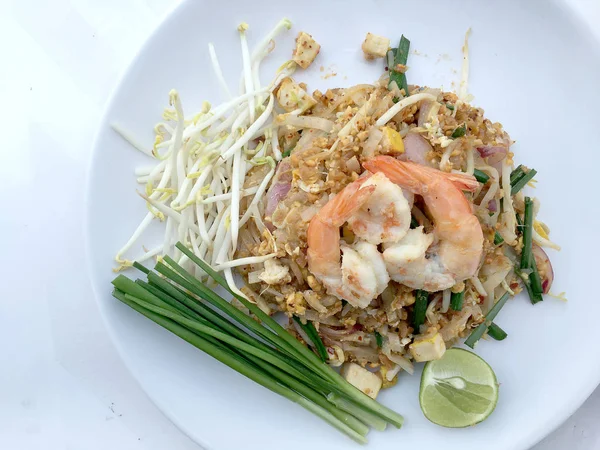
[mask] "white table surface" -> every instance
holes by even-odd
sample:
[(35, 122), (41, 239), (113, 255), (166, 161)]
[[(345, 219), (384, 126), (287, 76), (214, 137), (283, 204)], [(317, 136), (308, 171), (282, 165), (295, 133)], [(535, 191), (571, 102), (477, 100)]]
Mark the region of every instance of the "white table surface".
[[(0, 450), (71, 449), (75, 450), (142, 449), (200, 450), (198, 446), (185, 436), (152, 404), (125, 367), (112, 344), (101, 319), (86, 275), (83, 242), (83, 206), (86, 175), (93, 136), (110, 93), (139, 46), (178, 0), (18, 0), (0, 3), (0, 125), (2, 132), (0, 171), (1, 188), (0, 241), (2, 250), (0, 304)], [(535, 450), (600, 449), (600, 388), (590, 398), (566, 423), (536, 446)], [(596, 0), (569, 0), (576, 12), (600, 40), (600, 3)]]

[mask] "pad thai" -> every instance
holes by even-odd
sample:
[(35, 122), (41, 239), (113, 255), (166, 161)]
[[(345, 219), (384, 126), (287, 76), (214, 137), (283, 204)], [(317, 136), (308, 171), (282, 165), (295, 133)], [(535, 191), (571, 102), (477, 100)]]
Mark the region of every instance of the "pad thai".
[(165, 241), (144, 253), (137, 261), (168, 255), (204, 281), (207, 275), (175, 247), (177, 240), (223, 275), (232, 291), (259, 306), (267, 314), (287, 314), (289, 329), (333, 366), (342, 366), (353, 383), (375, 398), (380, 388), (394, 385), (401, 370), (412, 374), (414, 363), (439, 359), (444, 352), (484, 322), (488, 335), (502, 340), (506, 335), (499, 326), (484, 318), (500, 298), (526, 290), (534, 304), (548, 293), (553, 280), (552, 266), (543, 248), (559, 248), (549, 238), (549, 228), (537, 218), (540, 201), (525, 196), (523, 188), (534, 183), (535, 170), (516, 164), (511, 138), (500, 123), (490, 121), (467, 93), (468, 49), (466, 37), (459, 93), (407, 83), (409, 42), (404, 36), (394, 49), (387, 38), (368, 33), (361, 48), (368, 59), (380, 58), (383, 75), (375, 83), (310, 92), (307, 86), (292, 77), (297, 67), (309, 67), (321, 49), (311, 34), (300, 32), (291, 60), (282, 65), (270, 83), (260, 82), (260, 64), (274, 46), (274, 37), (291, 26), (285, 19), (250, 52), (246, 24), (239, 26), (243, 65), (239, 95), (233, 98), (223, 78), (214, 47), (209, 45), (213, 67), (227, 100), (215, 109), (208, 104), (195, 116), (185, 117), (177, 91), (170, 94), (172, 108), (165, 109), (164, 121), (156, 126), (156, 141), (152, 153), (157, 165), (136, 171), (149, 212), (129, 241), (116, 255), (121, 269), (132, 264), (121, 256), (131, 248), (151, 222), (166, 222)]

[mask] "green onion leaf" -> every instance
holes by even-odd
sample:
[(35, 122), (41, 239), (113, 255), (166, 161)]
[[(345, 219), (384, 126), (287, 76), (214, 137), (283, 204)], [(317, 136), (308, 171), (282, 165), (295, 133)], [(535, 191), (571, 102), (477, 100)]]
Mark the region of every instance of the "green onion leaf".
[(383, 343), (383, 339), (380, 333), (376, 331), (374, 333), (376, 341), (377, 346), (380, 348), (382, 347)]
[(543, 292), (541, 280), (532, 250), (533, 243), (532, 239), (533, 225), (533, 202), (529, 197), (525, 197), (524, 217), (524, 221), (521, 228), (522, 232), (522, 238), (523, 246), (521, 256), (519, 276), (522, 278), (532, 303), (533, 304), (537, 303), (543, 300)]
[[(514, 195), (520, 191), (537, 173), (536, 169), (531, 169), (527, 172), (523, 172), (522, 167), (521, 170), (521, 175), (520, 175), (512, 181), (514, 176), (511, 173), (511, 195)], [(517, 168), (513, 173), (517, 171)]]
[(471, 348), (475, 348), (475, 345), (487, 330), (489, 326), (502, 308), (505, 304), (509, 298), (509, 294), (507, 291), (494, 305), (486, 315), (484, 322), (479, 325), (470, 335), (463, 343)]
[(451, 296), (450, 308), (453, 310), (458, 311), (462, 310), (462, 309), (465, 293), (466, 292), (464, 290), (458, 293), (452, 293)]
[(510, 183), (512, 187), (516, 181), (525, 174), (523, 170), (524, 166), (520, 165), (512, 171), (510, 175)]
[(495, 340), (500, 341), (504, 340), (507, 336), (507, 334), (504, 330), (494, 323), (492, 322), (490, 326), (488, 328), (488, 335), (494, 339)]
[(406, 66), (411, 42), (402, 35), (399, 44), (397, 51), (396, 51), (393, 63), (389, 68), (389, 73), (390, 83), (395, 82), (400, 90), (403, 90), (405, 97), (409, 96), (409, 93), (406, 74), (401, 72), (397, 72), (395, 69), (397, 65), (402, 65)]
[(415, 295), (416, 298), (413, 310), (413, 322), (414, 334), (419, 334), (420, 325), (424, 324), (428, 302), (429, 292), (422, 290), (416, 290)]
[(463, 137), (466, 133), (466, 125), (464, 124), (455, 129), (450, 137), (455, 138)]
[(490, 177), (489, 175), (482, 171), (478, 169), (474, 169), (474, 173), (473, 174), (474, 176), (480, 183), (485, 184), (489, 181)]
[(323, 362), (328, 362), (328, 354), (326, 349), (312, 322), (307, 320), (306, 324), (302, 323), (301, 319), (293, 315), (293, 319), (301, 328), (307, 335), (311, 341), (317, 352), (319, 356)]
[(494, 237), (494, 245), (499, 245), (503, 243), (504, 241), (503, 237), (496, 231)]

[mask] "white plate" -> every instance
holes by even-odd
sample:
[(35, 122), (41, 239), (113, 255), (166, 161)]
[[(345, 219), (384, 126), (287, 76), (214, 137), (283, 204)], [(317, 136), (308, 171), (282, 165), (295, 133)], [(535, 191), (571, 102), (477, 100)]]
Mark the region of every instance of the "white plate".
[[(150, 146), (152, 126), (158, 121), (171, 87), (179, 89), (187, 113), (198, 109), (203, 99), (220, 102), (219, 88), (211, 71), (206, 43), (214, 41), (230, 86), (237, 86), (242, 63), (236, 26), (242, 21), (249, 22), (251, 43), (259, 40), (283, 15), (291, 18), (295, 26), (279, 44), (262, 73), (270, 74), (291, 52), (293, 38), (300, 29), (312, 33), (324, 48), (311, 70), (297, 75), (313, 89), (372, 82), (381, 74), (382, 62), (365, 63), (359, 48), (367, 30), (396, 39), (404, 33), (421, 56), (410, 55), (408, 77), (410, 83), (451, 88), (460, 71), (460, 49), (465, 31), (472, 26), (470, 91), (490, 119), (502, 122), (515, 141), (516, 162), (533, 166), (539, 171), (537, 195), (542, 201), (541, 217), (551, 226), (553, 239), (563, 245), (562, 253), (550, 252), (556, 273), (555, 292), (567, 291), (568, 304), (551, 298), (533, 307), (523, 295), (508, 304), (497, 319), (510, 336), (503, 342), (481, 342), (476, 351), (494, 367), (501, 385), (499, 406), (487, 421), (471, 429), (452, 430), (438, 427), (424, 419), (418, 404), (419, 371), (414, 376), (402, 375), (397, 386), (382, 393), (379, 400), (406, 415), (405, 428), (369, 435), (371, 448), (382, 448), (387, 444), (404, 448), (485, 449), (527, 448), (551, 431), (583, 402), (600, 380), (600, 346), (596, 344), (600, 306), (594, 284), (598, 278), (595, 257), (598, 253), (598, 204), (596, 184), (597, 110), (600, 100), (597, 82), (600, 78), (598, 45), (565, 7), (545, 1), (525, 2), (434, 1), (424, 2), (376, 1), (343, 2), (242, 0), (217, 3), (186, 1), (158, 28), (135, 59), (116, 92), (99, 131), (90, 175), (87, 231), (91, 278), (103, 313), (124, 359), (147, 393), (173, 422), (200, 444), (211, 449), (261, 448), (314, 449), (342, 449), (356, 444), (298, 406), (258, 386), (135, 313), (111, 297), (113, 256), (144, 214), (144, 204), (136, 194), (132, 170), (146, 158), (129, 147), (108, 126), (116, 121)], [(333, 71), (338, 75), (324, 80), (322, 76)]]

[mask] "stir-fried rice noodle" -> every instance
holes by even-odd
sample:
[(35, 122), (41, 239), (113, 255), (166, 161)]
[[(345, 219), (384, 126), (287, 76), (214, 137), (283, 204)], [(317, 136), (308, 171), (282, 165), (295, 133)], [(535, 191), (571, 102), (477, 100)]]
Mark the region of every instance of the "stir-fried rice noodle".
[[(246, 280), (262, 297), (271, 309), (312, 321), (317, 325), (319, 334), (328, 351), (332, 365), (353, 361), (381, 371), (385, 386), (393, 384), (399, 371), (413, 372), (413, 357), (409, 348), (417, 335), (437, 330), (448, 347), (452, 345), (483, 321), (484, 314), (503, 293), (520, 291), (519, 279), (512, 269), (521, 244), (516, 237), (515, 212), (523, 213), (523, 203), (506, 192), (505, 178), (513, 167), (509, 136), (500, 125), (485, 118), (483, 110), (459, 101), (454, 93), (411, 86), (411, 95), (425, 93), (430, 96), (400, 109), (381, 126), (376, 124), (395, 104), (386, 79), (379, 84), (312, 92), (316, 105), (298, 115), (287, 114), (279, 120), (288, 126), (279, 130), (279, 147), (292, 151), (279, 165), (265, 202), (260, 206), (268, 232), (258, 232), (250, 222), (240, 229), (241, 242), (249, 244), (238, 246), (236, 258), (277, 254), (273, 261), (289, 270), (267, 283), (258, 274), (266, 269), (266, 264), (258, 263), (242, 270)], [(457, 280), (446, 290), (431, 294), (424, 325), (418, 330), (413, 329), (412, 320), (415, 297), (413, 289), (392, 281), (382, 294), (370, 299), (366, 307), (355, 307), (344, 298), (334, 295), (309, 268), (307, 231), (311, 221), (324, 205), (347, 186), (366, 174), (362, 164), (380, 155), (388, 155), (448, 173), (472, 173), (475, 168), (489, 175), (489, 181), (464, 195), (483, 232), (483, 242), (476, 272), (469, 278)], [(429, 233), (435, 233), (436, 223), (434, 216), (422, 197), (416, 194), (410, 214)], [(351, 245), (359, 239), (346, 221), (339, 229), (341, 245)], [(449, 307), (452, 293), (465, 290), (462, 310), (456, 311)], [(404, 151), (392, 147), (387, 128), (404, 136)], [(450, 138), (454, 130), (463, 124), (467, 127), (463, 137)], [(494, 237), (497, 230), (505, 240), (504, 244), (494, 245)], [(436, 236), (428, 252), (434, 252), (440, 237)], [(381, 348), (377, 343), (375, 332), (381, 336)]]
[[(173, 90), (163, 122), (156, 126), (156, 142), (150, 152), (119, 128), (115, 127), (132, 145), (155, 158), (156, 165), (135, 170), (149, 211), (116, 257), (121, 269), (132, 264), (122, 256), (129, 252), (153, 220), (165, 221), (165, 241), (136, 260), (141, 261), (168, 254), (206, 281), (205, 274), (173, 248), (180, 240), (224, 275), (231, 288), (269, 313), (281, 312), (288, 316), (290, 331), (308, 344), (314, 344), (291, 317), (312, 322), (326, 348), (332, 367), (352, 360), (381, 374), (384, 388), (393, 384), (400, 371), (414, 371), (414, 338), (439, 334), (448, 348), (483, 322), (484, 315), (505, 292), (520, 293), (521, 279), (512, 267), (518, 266), (523, 243), (517, 231), (517, 215), (524, 215), (524, 194), (511, 194), (510, 174), (514, 167), (511, 139), (501, 125), (485, 118), (483, 109), (470, 105), (466, 87), (468, 63), (464, 66), (460, 94), (410, 85), (408, 97), (384, 76), (378, 82), (309, 93), (308, 87), (291, 79), (296, 63), (286, 62), (267, 84), (258, 79), (260, 63), (271, 51), (275, 36), (291, 26), (283, 19), (251, 52), (246, 35), (247, 24), (239, 27), (243, 63), (239, 95), (232, 94), (226, 84), (213, 46), (208, 47), (213, 68), (227, 101), (213, 109), (208, 104), (194, 117), (185, 117), (179, 95)], [(533, 250), (547, 289), (552, 281), (552, 267), (541, 247), (558, 248), (549, 238), (549, 228), (537, 219), (540, 204), (536, 200), (534, 211)], [(424, 323), (416, 330), (413, 325), (416, 288), (430, 291)], [(460, 309), (451, 307), (455, 293), (465, 292)], [(361, 196), (360, 205), (346, 199), (353, 188)], [(476, 181), (472, 173), (484, 173), (490, 179), (483, 184)]]

